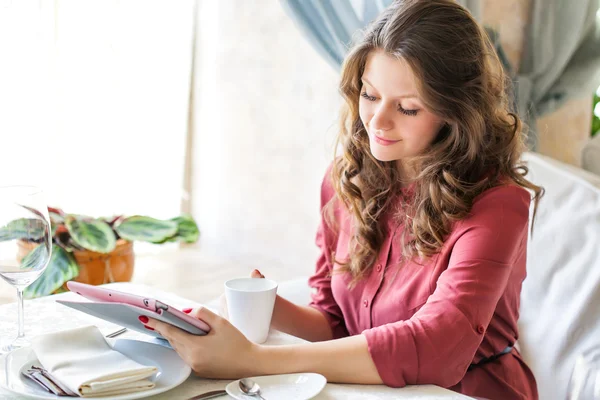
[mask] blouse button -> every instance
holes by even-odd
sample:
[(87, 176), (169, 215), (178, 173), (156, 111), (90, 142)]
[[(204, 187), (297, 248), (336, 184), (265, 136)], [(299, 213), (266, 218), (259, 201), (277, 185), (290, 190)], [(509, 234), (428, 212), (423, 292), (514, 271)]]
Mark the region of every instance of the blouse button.
[(365, 299), (363, 302), (364, 307), (368, 307), (368, 300)]
[(381, 272), (382, 268), (382, 265), (380, 264), (378, 264), (376, 268), (377, 270), (377, 272)]
[(478, 325), (477, 328), (478, 333), (483, 334), (485, 333), (485, 329), (483, 325)]

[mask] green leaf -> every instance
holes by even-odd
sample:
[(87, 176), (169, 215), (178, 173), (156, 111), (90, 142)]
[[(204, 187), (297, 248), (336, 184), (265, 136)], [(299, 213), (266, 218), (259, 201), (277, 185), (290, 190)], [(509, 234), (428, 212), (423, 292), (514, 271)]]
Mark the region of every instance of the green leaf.
[(69, 290), (65, 289), (64, 286), (60, 286), (59, 288), (52, 292), (52, 294), (57, 294), (69, 292)]
[(13, 220), (6, 225), (0, 228), (0, 241), (4, 241), (20, 239), (31, 241), (40, 239), (44, 236), (45, 230), (45, 226), (44, 221), (37, 219), (21, 218), (23, 219)]
[(47, 263), (50, 257), (49, 250), (44, 244), (40, 244), (32, 250), (21, 259), (20, 268), (23, 269), (32, 269), (39, 268), (41, 264)]
[(115, 227), (116, 232), (124, 239), (131, 241), (142, 241), (156, 243), (171, 237), (177, 233), (178, 228), (178, 224), (173, 221), (158, 220), (150, 217), (142, 216), (133, 216), (123, 220), (117, 225)]
[(24, 293), (25, 297), (30, 298), (49, 295), (58, 289), (66, 282), (77, 277), (79, 273), (79, 267), (72, 255), (67, 252), (59, 246), (54, 245), (52, 249), (52, 254), (51, 259), (47, 267), (40, 277), (25, 289)]
[(51, 236), (54, 237), (58, 228), (58, 225), (52, 222), (51, 223)]
[(64, 223), (64, 217), (57, 213), (51, 211), (50, 210), (49, 215), (51, 222), (58, 224)]
[(160, 241), (150, 242), (154, 244), (159, 244), (170, 243), (179, 241), (179, 237), (178, 237), (177, 233), (170, 237), (168, 237)]
[(93, 251), (101, 253), (108, 253), (115, 249), (116, 243), (116, 237), (111, 227), (105, 222), (98, 220), (93, 220), (87, 221), (79, 220), (72, 216), (67, 216), (65, 219), (65, 224), (74, 242), (84, 248)]
[(184, 215), (170, 219), (178, 224), (178, 231), (173, 236), (169, 237), (157, 242), (151, 242), (157, 244), (163, 244), (169, 242), (173, 242), (182, 241), (188, 243), (195, 243), (198, 239), (200, 234), (198, 227), (196, 223), (192, 217), (188, 215)]
[(194, 243), (198, 240), (200, 233), (197, 225), (194, 219), (189, 215), (181, 215), (183, 216), (173, 218), (172, 221), (177, 222), (178, 225), (178, 229), (176, 237), (184, 242), (189, 243)]

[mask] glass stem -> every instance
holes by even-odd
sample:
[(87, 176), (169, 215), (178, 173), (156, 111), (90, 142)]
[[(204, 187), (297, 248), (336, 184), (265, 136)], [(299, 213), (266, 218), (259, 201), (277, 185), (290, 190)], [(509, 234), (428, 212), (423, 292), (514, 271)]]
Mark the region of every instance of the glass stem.
[(24, 338), (24, 308), (23, 293), (23, 289), (21, 288), (17, 288), (18, 306), (18, 333), (17, 340), (20, 339)]

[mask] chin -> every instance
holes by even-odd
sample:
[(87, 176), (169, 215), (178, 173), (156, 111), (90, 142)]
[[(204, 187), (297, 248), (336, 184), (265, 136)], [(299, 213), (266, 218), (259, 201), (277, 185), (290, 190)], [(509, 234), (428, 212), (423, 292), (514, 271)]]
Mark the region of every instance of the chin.
[(394, 161), (399, 159), (402, 158), (396, 155), (385, 154), (382, 152), (375, 151), (371, 151), (372, 156), (379, 161), (384, 162)]
[(394, 146), (385, 147), (380, 145), (376, 143), (370, 143), (370, 151), (373, 157), (379, 161), (384, 162), (388, 162), (397, 160), (403, 158), (404, 155), (396, 149), (389, 148)]

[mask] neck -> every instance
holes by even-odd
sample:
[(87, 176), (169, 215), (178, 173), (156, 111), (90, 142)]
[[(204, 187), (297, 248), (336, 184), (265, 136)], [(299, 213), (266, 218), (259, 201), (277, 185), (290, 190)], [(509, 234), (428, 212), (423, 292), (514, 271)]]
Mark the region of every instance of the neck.
[(415, 180), (418, 175), (417, 169), (415, 165), (407, 163), (402, 160), (397, 160), (396, 163), (397, 168), (400, 174), (400, 179), (402, 183), (400, 186), (405, 187)]

